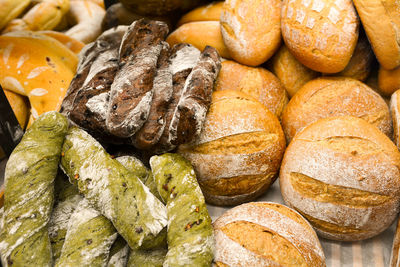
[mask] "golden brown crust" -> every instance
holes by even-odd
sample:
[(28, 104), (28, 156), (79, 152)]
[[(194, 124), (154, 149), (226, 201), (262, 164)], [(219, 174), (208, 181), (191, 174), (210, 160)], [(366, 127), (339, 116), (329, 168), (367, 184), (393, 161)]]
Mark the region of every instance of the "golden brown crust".
[(399, 90), (392, 94), (390, 102), (390, 107), (391, 115), (393, 123), (393, 132), (394, 132), (393, 136), (395, 144), (399, 147), (400, 145), (400, 105), (399, 107), (400, 99), (400, 90)]
[(184, 24), (189, 22), (200, 21), (218, 21), (220, 20), (220, 16), (224, 2), (225, 1), (220, 1), (218, 2), (213, 2), (207, 5), (199, 7), (189, 12), (183, 16), (182, 17), (177, 24), (178, 27)]
[[(400, 153), (388, 137), (364, 120), (348, 116), (321, 119), (308, 126), (296, 135), (286, 150), (281, 168), (280, 177), (281, 192), (286, 203), (300, 212), (307, 217), (322, 237), (337, 240), (349, 241), (362, 240), (377, 235), (391, 225), (399, 210), (400, 193)], [(319, 191), (321, 194), (312, 194)]]
[(400, 67), (398, 67), (392, 70), (387, 70), (383, 68), (380, 66), (378, 74), (378, 81), (379, 89), (380, 93), (381, 93), (386, 96), (389, 96), (397, 90), (400, 89)]
[(11, 106), (14, 113), (22, 129), (24, 129), (28, 120), (29, 114), (29, 105), (28, 98), (26, 97), (4, 89), (4, 92), (8, 101)]
[(335, 116), (349, 115), (361, 118), (374, 125), (391, 138), (392, 130), (389, 109), (382, 97), (364, 84), (354, 79), (341, 77), (323, 77), (311, 81), (304, 85), (289, 102), (282, 115), (282, 125), (288, 142), (300, 131), (305, 127), (318, 119)]
[(392, 246), (392, 248), (390, 262), (389, 266), (391, 267), (395, 267), (399, 266), (400, 262), (399, 262), (400, 244), (400, 220), (398, 220), (395, 234)]
[(224, 61), (220, 72), (215, 84), (214, 88), (216, 91), (225, 90), (231, 90), (240, 91), (249, 95), (258, 100), (267, 108), (279, 118), (281, 115), (288, 101), (286, 92), (278, 78), (264, 68), (260, 67), (255, 68), (242, 65), (233, 61)]
[(235, 205), (254, 198), (264, 192), (275, 179), (285, 147), (284, 137), (278, 119), (260, 103), (248, 95), (235, 91), (226, 90), (214, 92), (212, 103), (201, 134), (195, 144), (181, 146), (178, 151), (187, 158), (193, 165), (197, 174), (199, 183), (208, 202), (219, 205)]
[(282, 83), (291, 98), (296, 92), (306, 83), (311, 80), (318, 77), (320, 74), (306, 67), (297, 60), (290, 52), (285, 45), (282, 45), (278, 52), (274, 56), (271, 61), (271, 69), (273, 73), (277, 76)]
[(299, 0), (291, 1), (283, 1), (282, 14), (282, 35), (288, 48), (295, 57), (304, 65), (316, 71), (327, 73), (334, 73), (342, 71), (348, 63), (355, 48), (358, 36), (358, 28), (359, 22), (351, 0), (337, 1), (320, 0), (318, 1), (303, 1)]
[(389, 70), (395, 68), (400, 65), (400, 12), (398, 11), (400, 7), (400, 3), (395, 0), (355, 0), (353, 1), (364, 27), (366, 33), (376, 56), (380, 64), (385, 68)]

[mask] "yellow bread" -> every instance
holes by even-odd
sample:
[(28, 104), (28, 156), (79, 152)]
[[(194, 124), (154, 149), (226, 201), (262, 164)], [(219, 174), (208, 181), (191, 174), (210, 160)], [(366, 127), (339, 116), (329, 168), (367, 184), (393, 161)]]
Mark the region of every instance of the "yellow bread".
[(7, 90), (4, 90), (5, 95), (22, 129), (24, 129), (27, 123), (29, 116), (29, 102), (27, 97), (23, 96)]
[(322, 118), (337, 116), (348, 115), (361, 118), (379, 128), (385, 134), (390, 137), (392, 136), (392, 128), (389, 109), (387, 105), (381, 96), (366, 85), (359, 81), (354, 79), (342, 77), (325, 77), (313, 80), (304, 85), (289, 102), (282, 115), (282, 126), (284, 130), (287, 141), (290, 142), (294, 136), (308, 125)]
[(223, 6), (220, 19), (221, 25), (221, 30), (224, 41), (232, 58), (236, 61), (245, 65), (254, 66), (260, 65), (266, 61), (276, 52), (280, 45), (281, 41), (281, 29), (280, 25), (281, 17), (281, 0), (226, 0)]
[(358, 36), (358, 31), (359, 21), (351, 0), (334, 1), (328, 0), (322, 0), (310, 1), (296, 0), (292, 1), (284, 0), (282, 8), (282, 35), (287, 46), (291, 53), (303, 64), (307, 67), (316, 71), (326, 73), (336, 73), (342, 71), (349, 62), (355, 48)]
[(319, 76), (320, 74), (306, 67), (297, 60), (290, 52), (285, 45), (282, 45), (278, 52), (274, 55), (272, 59), (270, 64), (272, 72), (277, 76), (282, 83), (291, 98), (296, 92), (306, 83), (311, 80)]
[(387, 70), (381, 67), (379, 68), (378, 77), (379, 90), (383, 95), (388, 96), (389, 96), (394, 92), (399, 89), (400, 89), (400, 66), (392, 70)]
[(29, 4), (32, 1), (28, 0), (0, 0), (0, 31), (12, 20), (19, 16)]
[(320, 236), (329, 239), (345, 241), (363, 240), (377, 235), (390, 226), (398, 215), (400, 205), (400, 153), (391, 140), (374, 126), (361, 119), (348, 116), (321, 119), (310, 125), (296, 135), (286, 150), (282, 163), (279, 180), (282, 196), (288, 205), (298, 211), (309, 221)]
[(285, 138), (278, 119), (258, 101), (250, 96), (238, 91), (225, 90), (214, 92), (211, 106), (208, 113), (200, 136), (194, 144), (180, 146), (178, 152), (191, 162), (194, 167), (199, 184), (208, 203), (219, 205), (236, 205), (253, 199), (265, 192), (276, 178), (285, 147)]
[(320, 267), (325, 266), (325, 259), (323, 251), (317, 236), (311, 225), (297, 212), (281, 204), (268, 202), (252, 202), (235, 207), (227, 211), (222, 215), (213, 223), (216, 243), (216, 250), (214, 262), (218, 266), (261, 266)]
[(198, 22), (193, 22), (187, 23), (182, 25), (169, 35), (166, 40), (170, 45), (171, 47), (176, 44), (181, 43), (187, 43), (191, 44), (200, 50), (203, 51), (207, 45), (214, 47), (223, 58), (229, 59), (231, 58), (222, 38), (220, 27), (220, 23), (217, 21), (200, 21)]
[(220, 2), (213, 2), (207, 5), (199, 7), (189, 12), (183, 16), (182, 17), (177, 24), (177, 26), (183, 25), (183, 24), (196, 21), (219, 21), (222, 9), (222, 7), (224, 3), (223, 1), (218, 1)]
[(85, 44), (63, 33), (55, 31), (39, 31), (38, 34), (41, 34), (46, 35), (55, 39), (64, 45), (77, 55), (85, 45)]
[(233, 90), (240, 91), (249, 95), (258, 100), (275, 115), (280, 119), (282, 112), (288, 101), (286, 92), (277, 77), (267, 70), (261, 67), (250, 67), (228, 60), (223, 62), (222, 61), (222, 66), (214, 86), (215, 91), (224, 90)]
[(28, 96), (31, 106), (31, 119), (35, 119), (42, 113), (53, 110), (59, 110), (60, 106), (70, 82), (74, 75), (78, 61), (78, 57), (73, 52), (56, 40), (50, 37), (31, 32), (12, 32), (5, 35), (0, 36), (0, 73), (0, 83), (4, 89), (9, 90), (22, 95)]
[(397, 0), (355, 0), (353, 1), (358, 13), (373, 50), (378, 60), (382, 67), (389, 70), (400, 66), (400, 2)]

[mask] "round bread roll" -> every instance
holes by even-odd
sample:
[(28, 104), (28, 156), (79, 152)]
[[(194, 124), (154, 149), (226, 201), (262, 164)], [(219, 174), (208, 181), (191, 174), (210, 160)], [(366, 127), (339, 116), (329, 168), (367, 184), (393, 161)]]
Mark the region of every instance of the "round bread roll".
[(229, 60), (222, 62), (222, 66), (214, 86), (214, 90), (233, 90), (240, 91), (249, 95), (258, 100), (280, 119), (282, 112), (288, 101), (287, 95), (285, 90), (278, 79), (272, 73), (261, 67), (249, 67)]
[(370, 45), (366, 37), (359, 38), (359, 39), (355, 49), (350, 61), (343, 71), (340, 72), (334, 75), (339, 76), (347, 77), (362, 81), (365, 81), (369, 75), (372, 69), (372, 65), (374, 61), (374, 55)]
[(24, 129), (27, 123), (29, 115), (29, 102), (27, 97), (17, 94), (11, 91), (5, 90), (4, 91), (5, 95), (17, 119), (22, 129)]
[(395, 0), (388, 0), (384, 1), (378, 0), (355, 0), (353, 1), (358, 13), (373, 50), (379, 62), (384, 68), (389, 70), (400, 66), (400, 41), (399, 37), (400, 21), (400, 2)]
[(324, 254), (321, 245), (315, 232), (309, 223), (297, 212), (281, 204), (266, 202), (252, 202), (235, 207), (227, 211), (213, 223), (216, 243), (216, 248), (214, 261), (217, 267), (230, 266), (308, 266), (312, 267), (326, 266)]
[(381, 67), (379, 68), (378, 77), (379, 90), (384, 96), (389, 96), (394, 92), (399, 89), (400, 89), (400, 67), (398, 67), (392, 70), (387, 70)]
[(223, 6), (220, 19), (222, 36), (232, 58), (236, 61), (245, 65), (254, 66), (260, 65), (266, 61), (276, 52), (280, 45), (281, 41), (281, 29), (280, 24), (281, 0), (266, 0), (262, 1), (254, 0), (226, 0)]
[(183, 24), (191, 22), (200, 21), (219, 21), (222, 9), (224, 3), (225, 2), (222, 1), (218, 2), (213, 2), (208, 5), (202, 6), (195, 9), (189, 12), (182, 17), (177, 24), (177, 26), (183, 25)]
[(287, 142), (290, 142), (295, 135), (308, 125), (322, 118), (337, 116), (348, 115), (361, 118), (377, 127), (390, 138), (392, 134), (392, 127), (389, 109), (387, 105), (381, 96), (366, 85), (359, 81), (354, 79), (341, 77), (324, 77), (316, 79), (305, 84), (289, 102), (282, 115), (282, 126), (284, 130)]
[(349, 62), (355, 48), (357, 42), (359, 21), (351, 0), (334, 1), (326, 0), (316, 0), (312, 1), (296, 0), (290, 1), (284, 0), (282, 10), (282, 33), (285, 43), (292, 54), (304, 65), (316, 71), (327, 73), (334, 73), (342, 71)]
[(183, 43), (187, 43), (191, 44), (200, 50), (203, 51), (206, 46), (212, 46), (217, 50), (221, 57), (228, 59), (231, 58), (222, 38), (220, 27), (220, 23), (217, 21), (200, 21), (196, 22), (192, 22), (184, 24), (178, 28), (168, 36), (166, 40), (172, 48), (176, 44)]
[(284, 86), (288, 93), (290, 97), (293, 97), (296, 92), (306, 83), (320, 75), (316, 72), (306, 67), (297, 60), (290, 52), (285, 45), (282, 45), (278, 52), (274, 56), (271, 61), (271, 69), (273, 73), (277, 76)]
[(393, 124), (393, 130), (394, 134), (393, 135), (395, 144), (400, 148), (400, 99), (400, 89), (398, 90), (392, 94), (390, 102), (390, 108)]
[(253, 199), (265, 192), (276, 178), (285, 148), (285, 140), (283, 132), (277, 118), (259, 102), (246, 94), (236, 91), (225, 90), (214, 92), (211, 106), (208, 113), (200, 136), (193, 145), (181, 145), (177, 151), (191, 162), (197, 174), (197, 178), (207, 202), (216, 205), (236, 205)]
[(400, 152), (390, 139), (375, 127), (361, 119), (349, 116), (324, 118), (310, 125), (296, 135), (286, 150), (280, 173), (280, 186), (282, 195), (286, 203), (301, 213), (314, 227), (322, 237), (335, 240), (350, 241), (362, 240), (375, 236), (389, 227), (398, 214), (400, 201)]

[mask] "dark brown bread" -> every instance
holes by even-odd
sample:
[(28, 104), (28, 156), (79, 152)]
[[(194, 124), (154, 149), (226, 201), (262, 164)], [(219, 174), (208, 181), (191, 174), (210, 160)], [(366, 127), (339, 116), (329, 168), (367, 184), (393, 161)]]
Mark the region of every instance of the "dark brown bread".
[(153, 82), (156, 72), (158, 58), (162, 49), (161, 41), (164, 40), (168, 32), (168, 27), (164, 22), (150, 21), (142, 19), (137, 21), (129, 27), (122, 40), (120, 51), (120, 67), (111, 86), (110, 97), (107, 114), (106, 123), (107, 127), (111, 134), (116, 136), (125, 138), (130, 137), (136, 133), (143, 125), (146, 121), (150, 111), (151, 103), (153, 96)]
[(211, 99), (214, 83), (221, 67), (221, 62), (219, 54), (215, 48), (207, 46), (202, 53), (196, 65), (186, 80), (183, 91), (171, 122), (170, 132), (172, 137), (171, 144), (176, 145), (192, 142), (200, 134), (206, 115), (211, 103)]
[(166, 123), (165, 116), (172, 97), (173, 90), (172, 79), (172, 73), (169, 67), (169, 46), (167, 42), (162, 42), (163, 46), (161, 52), (157, 65), (157, 71), (153, 85), (154, 94), (150, 109), (150, 113), (148, 119), (139, 131), (135, 135), (132, 139), (133, 144), (140, 149), (147, 149), (156, 144), (159, 140), (164, 130)]

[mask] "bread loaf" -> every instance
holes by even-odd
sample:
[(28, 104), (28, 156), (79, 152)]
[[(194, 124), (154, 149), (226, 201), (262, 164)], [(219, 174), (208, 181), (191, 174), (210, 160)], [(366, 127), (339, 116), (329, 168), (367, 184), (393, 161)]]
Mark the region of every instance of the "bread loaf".
[(383, 1), (379, 0), (353, 0), (355, 6), (369, 40), (372, 46), (372, 48), (378, 60), (382, 67), (389, 70), (400, 66), (400, 43), (399, 39), (400, 23), (400, 14), (399, 10), (400, 6), (399, 2), (395, 0), (387, 0)]
[(283, 205), (269, 202), (252, 202), (235, 207), (227, 211), (214, 222), (214, 227), (216, 243), (216, 249), (214, 261), (217, 267), (232, 266), (311, 266), (316, 267), (321, 266), (325, 266), (325, 259), (323, 251), (317, 236), (310, 224), (297, 212)]
[(288, 142), (299, 132), (305, 127), (318, 119), (335, 116), (349, 115), (361, 118), (375, 126), (388, 136), (391, 137), (392, 133), (392, 126), (388, 107), (382, 97), (364, 84), (354, 79), (341, 77), (326, 77), (313, 80), (304, 85), (289, 102), (284, 111), (282, 117), (282, 124), (285, 135)]
[(392, 94), (390, 102), (390, 108), (393, 125), (393, 138), (396, 145), (400, 148), (400, 90), (398, 90)]
[(281, 19), (281, 1), (277, 0), (266, 0), (262, 1), (254, 0), (226, 0), (223, 7), (220, 19), (221, 25), (221, 30), (224, 41), (232, 58), (236, 61), (245, 65), (254, 66), (260, 65), (270, 58), (279, 47), (281, 40), (281, 29), (280, 25)]
[(240, 91), (249, 95), (258, 100), (275, 115), (280, 118), (282, 112), (288, 101), (287, 94), (284, 88), (278, 79), (272, 73), (261, 67), (250, 67), (231, 61), (224, 61), (222, 64), (221, 70), (216, 81), (215, 90), (233, 90)]
[(202, 51), (207, 45), (216, 48), (221, 57), (229, 59), (231, 57), (228, 51), (221, 34), (220, 25), (219, 21), (197, 21), (195, 22), (190, 22), (182, 25), (169, 35), (166, 41), (172, 46), (176, 44), (183, 43), (187, 43), (191, 44), (197, 48)]
[(291, 53), (304, 65), (316, 71), (327, 73), (334, 73), (342, 71), (348, 63), (353, 53), (358, 37), (358, 27), (359, 21), (351, 0), (336, 1), (324, 0), (305, 1), (301, 0), (290, 1), (284, 0), (282, 10), (282, 35), (287, 46)]
[(387, 70), (381, 67), (380, 66), (378, 74), (378, 78), (379, 92), (386, 96), (389, 96), (394, 92), (399, 89), (400, 89), (400, 67), (398, 67), (392, 70)]
[(11, 91), (5, 90), (4, 89), (4, 93), (16, 117), (22, 129), (24, 129), (28, 120), (29, 116), (29, 102), (27, 98), (27, 97), (17, 94)]
[(296, 92), (306, 83), (311, 80), (315, 78), (320, 74), (306, 67), (297, 60), (290, 52), (285, 45), (282, 45), (278, 52), (274, 55), (270, 63), (271, 70), (279, 79), (281, 81), (289, 96), (289, 97), (293, 97)]
[(183, 24), (191, 22), (200, 21), (219, 21), (224, 1), (219, 1), (217, 2), (213, 2), (207, 5), (199, 7), (191, 11), (186, 14), (178, 21), (177, 26), (183, 25)]
[(280, 186), (282, 195), (286, 203), (301, 213), (314, 227), (320, 236), (333, 240), (352, 241), (367, 239), (380, 233), (390, 226), (398, 214), (400, 198), (400, 152), (390, 139), (375, 127), (361, 119), (348, 116), (321, 119), (310, 125), (296, 135), (287, 149), (282, 164), (280, 174)]
[(197, 178), (207, 202), (218, 205), (235, 205), (255, 198), (265, 192), (270, 185), (275, 179), (285, 147), (284, 135), (278, 120), (271, 112), (255, 99), (241, 92), (225, 90), (213, 93), (212, 103), (200, 136), (193, 145), (183, 145), (179, 147), (178, 152), (191, 162), (196, 172)]

